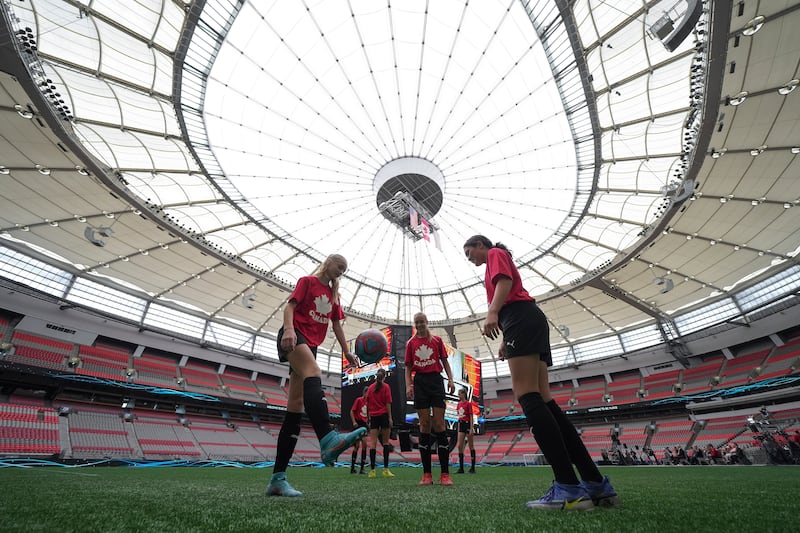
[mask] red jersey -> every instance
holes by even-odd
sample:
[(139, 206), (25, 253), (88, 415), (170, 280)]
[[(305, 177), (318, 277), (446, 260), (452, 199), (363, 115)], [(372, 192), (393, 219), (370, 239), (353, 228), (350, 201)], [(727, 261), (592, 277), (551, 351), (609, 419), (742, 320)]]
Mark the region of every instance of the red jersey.
[(367, 405), (365, 400), (363, 396), (359, 396), (355, 401), (351, 409), (353, 416), (357, 422), (367, 422)]
[(370, 417), (377, 416), (389, 413), (388, 412), (387, 404), (392, 403), (392, 397), (390, 387), (385, 381), (378, 391), (376, 391), (377, 382), (369, 386), (366, 403)]
[(406, 346), (405, 359), (405, 365), (413, 371), (421, 373), (441, 373), (443, 369), (441, 361), (447, 358), (447, 353), (443, 342), (441, 338), (437, 336), (430, 336), (426, 338), (421, 338), (414, 335), (408, 342)]
[(344, 320), (344, 314), (339, 304), (333, 302), (332, 288), (322, 283), (316, 276), (305, 276), (300, 278), (294, 290), (290, 296), (289, 301), (295, 301), (297, 305), (294, 311), (294, 328), (305, 337), (309, 347), (317, 347), (323, 343), (328, 330), (330, 320)]
[(518, 270), (514, 264), (511, 256), (508, 252), (500, 248), (490, 248), (487, 253), (485, 276), (485, 284), (489, 305), (492, 302), (494, 295), (497, 282), (499, 277), (503, 276), (512, 280), (511, 290), (503, 305), (518, 301), (535, 301), (524, 288), (522, 285), (521, 278)]
[(472, 402), (468, 400), (463, 401), (459, 401), (457, 405), (457, 411), (458, 421), (469, 422), (471, 423), (473, 420), (473, 409)]

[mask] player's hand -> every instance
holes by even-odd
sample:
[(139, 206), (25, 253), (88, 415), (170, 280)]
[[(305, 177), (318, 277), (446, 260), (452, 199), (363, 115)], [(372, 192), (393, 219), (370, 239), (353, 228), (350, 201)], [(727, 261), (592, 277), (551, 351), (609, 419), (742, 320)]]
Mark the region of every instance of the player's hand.
[(413, 388), (409, 387), (406, 390), (406, 395), (407, 399), (412, 399), (413, 397)]
[(345, 350), (344, 355), (350, 365), (355, 367), (359, 366), (359, 361), (357, 357), (351, 352), (349, 350)]
[(451, 378), (448, 381), (448, 391), (450, 394), (454, 394), (455, 392), (455, 386)]
[(501, 361), (505, 360), (505, 354), (506, 356), (505, 349), (505, 343), (501, 342), (498, 352), (498, 357)]
[(494, 311), (488, 311), (486, 319), (483, 325), (482, 333), (486, 336), (493, 340), (497, 338), (500, 333), (498, 312)]
[(281, 340), (281, 347), (285, 352), (289, 353), (294, 350), (297, 340), (297, 334), (293, 328), (285, 328)]

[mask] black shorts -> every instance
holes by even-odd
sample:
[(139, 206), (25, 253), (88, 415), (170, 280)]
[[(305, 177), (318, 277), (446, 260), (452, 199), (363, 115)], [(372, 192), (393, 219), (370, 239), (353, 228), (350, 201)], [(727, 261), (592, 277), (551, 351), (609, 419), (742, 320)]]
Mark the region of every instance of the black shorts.
[(381, 429), (390, 428), (388, 412), (384, 414), (380, 415), (371, 416), (369, 425), (370, 429), (375, 429), (379, 430)]
[(444, 378), (438, 373), (426, 373), (416, 372), (414, 379), (414, 407), (419, 410), (422, 409), (428, 409), (432, 407), (445, 408), (445, 397)]
[(365, 421), (357, 420), (355, 425), (354, 430), (362, 427), (367, 428), (368, 426), (367, 422)]
[[(277, 349), (280, 361), (284, 363), (288, 361), (288, 356), (289, 352), (284, 351), (281, 346), (282, 337), (285, 329), (281, 327), (278, 332), (277, 339)], [(295, 330), (297, 338), (296, 345), (305, 344), (309, 344), (305, 338), (299, 331)], [(316, 360), (317, 352), (317, 347), (309, 347)]]
[(470, 433), (471, 427), (470, 428), (471, 425), (469, 421), (463, 421), (459, 420), (458, 423), (458, 432), (461, 433)]
[(552, 367), (552, 358), (549, 337), (549, 327), (546, 317), (534, 301), (517, 301), (506, 305), (501, 308), (499, 315), (499, 325), (503, 335), (502, 341), (505, 345), (505, 359), (521, 356), (538, 354), (539, 359)]

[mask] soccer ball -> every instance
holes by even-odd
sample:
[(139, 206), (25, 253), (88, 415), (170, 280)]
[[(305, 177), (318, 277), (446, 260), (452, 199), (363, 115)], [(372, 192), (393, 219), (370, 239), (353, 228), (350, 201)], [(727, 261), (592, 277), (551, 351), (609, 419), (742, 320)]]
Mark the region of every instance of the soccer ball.
[(380, 330), (374, 329), (369, 329), (361, 332), (356, 338), (354, 349), (356, 355), (365, 363), (375, 363), (388, 354), (388, 343), (386, 337)]

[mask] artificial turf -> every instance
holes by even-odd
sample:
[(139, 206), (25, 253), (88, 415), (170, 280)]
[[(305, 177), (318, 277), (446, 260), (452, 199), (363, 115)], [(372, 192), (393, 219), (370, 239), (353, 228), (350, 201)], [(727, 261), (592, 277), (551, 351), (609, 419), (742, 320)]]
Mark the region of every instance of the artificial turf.
[(264, 497), (264, 491), (271, 469), (176, 467), (166, 468), (102, 467), (64, 468), (54, 467), (0, 468), (0, 532), (208, 531), (353, 532), (365, 531), (502, 532), (538, 531), (601, 532), (688, 532), (797, 531), (800, 467), (765, 466), (761, 467), (713, 466), (709, 467), (603, 467), (623, 499), (622, 509), (599, 509), (589, 512), (533, 511), (524, 508), (524, 501), (540, 496), (551, 484), (551, 470), (547, 467), (479, 467), (477, 475), (453, 475), (455, 487), (417, 487), (422, 471), (418, 468), (393, 468), (396, 477), (369, 479), (364, 475), (351, 475), (348, 468), (289, 468), (288, 476), (293, 486), (305, 494), (300, 498)]

